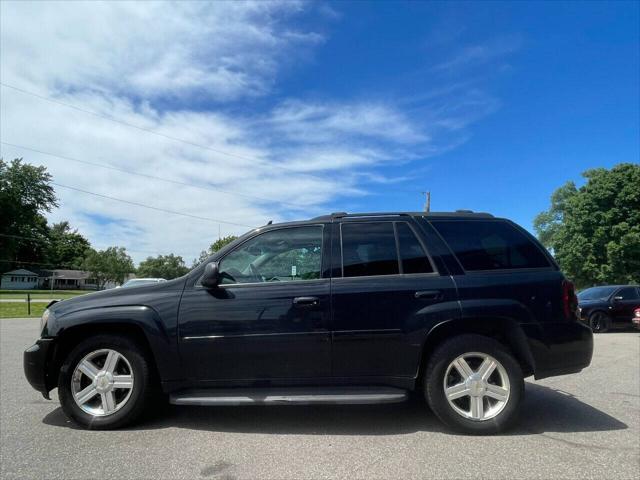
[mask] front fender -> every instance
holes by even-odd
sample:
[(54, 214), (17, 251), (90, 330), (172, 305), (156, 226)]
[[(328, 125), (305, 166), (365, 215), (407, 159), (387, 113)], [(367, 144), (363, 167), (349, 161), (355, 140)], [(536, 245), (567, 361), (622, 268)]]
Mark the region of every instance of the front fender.
[(118, 306), (98, 307), (78, 310), (58, 316), (53, 315), (47, 328), (49, 337), (62, 337), (66, 332), (79, 327), (97, 327), (104, 326), (106, 332), (110, 326), (133, 326), (142, 331), (148, 343), (154, 358), (158, 372), (163, 382), (180, 378), (180, 363), (177, 348), (175, 326), (171, 328), (163, 323), (159, 314), (152, 307), (141, 305)]

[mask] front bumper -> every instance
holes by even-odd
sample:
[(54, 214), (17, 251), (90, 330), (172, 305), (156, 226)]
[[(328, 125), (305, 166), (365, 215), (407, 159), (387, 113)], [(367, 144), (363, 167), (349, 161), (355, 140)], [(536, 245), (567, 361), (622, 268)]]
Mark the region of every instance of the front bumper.
[(555, 323), (524, 324), (522, 327), (528, 339), (529, 345), (534, 362), (534, 377), (538, 379), (565, 374), (576, 373), (587, 367), (591, 362), (593, 354), (593, 334), (590, 327), (580, 322), (553, 322)]
[(51, 389), (50, 384), (50, 379), (48, 373), (48, 361), (53, 345), (53, 339), (47, 338), (41, 338), (33, 345), (26, 350), (23, 357), (24, 363), (24, 371), (27, 380), (34, 389), (40, 392), (48, 399), (48, 393)]

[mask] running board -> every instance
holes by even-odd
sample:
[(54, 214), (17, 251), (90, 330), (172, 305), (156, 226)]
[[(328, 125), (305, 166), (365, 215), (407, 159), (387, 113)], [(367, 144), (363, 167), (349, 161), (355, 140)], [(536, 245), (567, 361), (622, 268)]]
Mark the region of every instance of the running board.
[(408, 391), (390, 387), (341, 387), (321, 388), (297, 387), (295, 388), (231, 389), (184, 390), (170, 395), (170, 403), (176, 405), (220, 406), (296, 404), (301, 405), (330, 404), (368, 404), (395, 403), (405, 401), (408, 397)]

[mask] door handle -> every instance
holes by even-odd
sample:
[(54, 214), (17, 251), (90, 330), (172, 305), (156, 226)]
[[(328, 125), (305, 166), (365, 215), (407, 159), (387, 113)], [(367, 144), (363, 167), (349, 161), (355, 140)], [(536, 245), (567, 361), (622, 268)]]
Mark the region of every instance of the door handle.
[(302, 308), (309, 307), (317, 306), (319, 303), (319, 299), (316, 297), (294, 297), (293, 302), (294, 306)]
[(428, 290), (424, 291), (417, 291), (414, 295), (416, 299), (435, 300), (437, 300), (443, 298), (443, 296), (442, 291), (438, 290)]

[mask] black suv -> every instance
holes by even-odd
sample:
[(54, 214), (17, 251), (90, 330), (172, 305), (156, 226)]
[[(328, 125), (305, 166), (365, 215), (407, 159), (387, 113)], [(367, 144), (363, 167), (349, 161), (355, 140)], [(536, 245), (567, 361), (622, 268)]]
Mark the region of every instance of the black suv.
[(75, 422), (90, 428), (117, 428), (141, 415), (159, 385), (174, 405), (225, 405), (301, 403), (375, 403), (404, 401), (412, 389), (423, 393), (432, 410), (445, 424), (467, 433), (490, 433), (502, 430), (514, 421), (524, 390), (524, 377), (534, 375), (537, 379), (580, 371), (591, 362), (593, 343), (591, 328), (578, 321), (575, 292), (544, 248), (524, 230), (506, 219), (466, 211), (453, 213), (409, 213), (333, 214), (306, 221), (264, 226), (243, 235), (185, 276), (165, 283), (93, 293), (54, 304), (44, 313), (40, 339), (24, 353), (26, 379), (46, 397), (56, 385), (63, 409)]
[(611, 328), (632, 326), (631, 320), (634, 315), (634, 310), (640, 306), (640, 287), (632, 285), (610, 285), (587, 288), (578, 293), (579, 310), (581, 320), (590, 326), (595, 333), (602, 333), (607, 331)]

